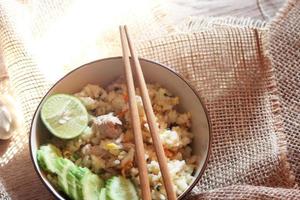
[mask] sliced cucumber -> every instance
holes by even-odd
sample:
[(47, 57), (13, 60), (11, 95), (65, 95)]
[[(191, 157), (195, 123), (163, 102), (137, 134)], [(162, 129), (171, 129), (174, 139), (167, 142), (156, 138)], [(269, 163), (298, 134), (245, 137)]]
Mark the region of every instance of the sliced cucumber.
[(92, 173), (87, 173), (83, 178), (81, 182), (82, 184), (83, 199), (86, 200), (98, 200), (101, 188), (104, 187), (104, 183), (102, 179), (98, 178), (100, 177)]
[(96, 175), (92, 173), (89, 169), (75, 166), (70, 160), (61, 158), (57, 158), (57, 166), (58, 184), (61, 188), (71, 199), (78, 200), (98, 200), (101, 188), (105, 186), (103, 180)]
[(137, 200), (139, 199), (134, 185), (133, 184), (130, 180), (120, 176), (118, 176), (113, 177), (107, 181), (106, 188), (107, 197), (112, 200)]
[(56, 173), (56, 169), (55, 162), (56, 158), (61, 157), (61, 152), (58, 148), (51, 144), (47, 144), (40, 147), (40, 148), (37, 152), (37, 160), (42, 169), (49, 172), (54, 173)]
[(75, 183), (73, 187), (76, 188), (77, 194), (77, 199), (81, 199), (80, 200), (84, 199), (83, 196), (83, 187), (82, 183), (81, 183), (84, 177), (85, 176), (90, 173), (89, 169), (85, 168), (78, 167), (72, 168), (69, 173), (71, 174), (69, 175), (71, 178), (75, 177)]
[(56, 161), (56, 166), (57, 172), (56, 172), (58, 179), (58, 184), (61, 190), (67, 194), (69, 194), (69, 179), (68, 181), (67, 176), (70, 170), (74, 168), (75, 168), (75, 166), (72, 162), (67, 159), (59, 158), (57, 158)]
[(99, 200), (108, 200), (107, 196), (106, 195), (106, 188), (102, 188), (100, 192)]
[(66, 193), (70, 196), (69, 197), (75, 200), (79, 200), (79, 196), (77, 188), (77, 180), (73, 173), (71, 173), (71, 170), (74, 170), (72, 169), (67, 173), (66, 180), (67, 178), (68, 189), (68, 193)]
[(57, 175), (57, 180), (59, 189), (69, 196), (72, 200), (99, 200), (100, 196), (100, 191), (104, 186), (104, 181), (97, 175), (92, 173), (88, 168), (84, 168), (76, 166), (73, 162), (68, 159), (62, 158), (60, 150), (53, 145), (44, 145), (46, 146), (41, 146), (37, 153), (37, 158), (38, 162), (42, 169)]

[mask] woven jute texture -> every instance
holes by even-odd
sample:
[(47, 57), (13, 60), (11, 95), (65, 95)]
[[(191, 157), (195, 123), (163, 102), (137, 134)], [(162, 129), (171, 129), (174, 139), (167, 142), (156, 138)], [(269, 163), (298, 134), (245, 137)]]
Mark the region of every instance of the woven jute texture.
[[(14, 136), (10, 142), (0, 142), (0, 199), (49, 199), (53, 198), (37, 178), (29, 157), (28, 146), (28, 127), (34, 111), (41, 98), (56, 79), (74, 67), (91, 60), (107, 56), (118, 55), (120, 51), (118, 37), (117, 24), (126, 22), (135, 38), (140, 56), (165, 64), (184, 76), (196, 89), (205, 102), (211, 119), (213, 139), (212, 151), (207, 168), (203, 176), (188, 198), (193, 199), (299, 199), (300, 195), (294, 175), (299, 179), (299, 118), (299, 51), (299, 34), (297, 20), (300, 16), (300, 9), (297, 1), (290, 1), (275, 21), (268, 25), (263, 22), (246, 19), (224, 18), (192, 18), (174, 28), (168, 24), (167, 20), (157, 6), (157, 1), (149, 1), (150, 8), (136, 13), (131, 10), (132, 19), (116, 19), (112, 28), (103, 30), (94, 26), (107, 25), (104, 21), (98, 25), (99, 14), (89, 14), (87, 18), (76, 17), (78, 9), (93, 10), (97, 3), (91, 5), (77, 1), (44, 1), (0, 1), (0, 42), (4, 63), (8, 68), (11, 86), (22, 107), (25, 120), (24, 130)], [(93, 26), (88, 25), (87, 21), (92, 21)], [(76, 18), (76, 25), (72, 22)]]
[(203, 98), (211, 118), (213, 138), (212, 152), (208, 166), (203, 177), (193, 191), (191, 195), (208, 190), (236, 184), (248, 184), (288, 188), (294, 186), (294, 178), (289, 169), (289, 165), (286, 160), (286, 143), (285, 138), (280, 128), (281, 121), (278, 110), (280, 104), (277, 94), (276, 83), (272, 68), (264, 52), (263, 43), (266, 31), (263, 23), (256, 24), (251, 21), (229, 19), (207, 19), (209, 20), (192, 19), (187, 23), (190, 28), (183, 26), (181, 34), (176, 34), (142, 43), (140, 47), (140, 54), (144, 57), (164, 63), (183, 75), (192, 83)]
[(276, 188), (270, 187), (259, 186), (247, 185), (235, 185), (231, 186), (220, 188), (206, 192), (200, 194), (190, 199), (195, 200), (201, 200), (205, 199), (214, 200), (226, 200), (230, 199), (251, 200), (255, 199), (260, 200), (281, 200), (296, 199), (294, 200), (300, 199), (300, 194), (299, 190), (295, 189)]
[(292, 166), (292, 168), (295, 173), (297, 182), (300, 183), (300, 50), (300, 21), (300, 1), (293, 0), (285, 7), (281, 10), (278, 17), (269, 25), (268, 46), (268, 52), (276, 77), (280, 98), (282, 113), (282, 117), (283, 121), (282, 128), (287, 138), (288, 147), (288, 158)]
[[(92, 1), (88, 3), (84, 0), (49, 0), (13, 1), (9, 0), (0, 2), (0, 43), (3, 61), (7, 69), (0, 75), (6, 75), (6, 70), (10, 76), (10, 85), (16, 97), (20, 102), (24, 116), (24, 129), (14, 135), (10, 141), (0, 141), (0, 180), (2, 184), (0, 188), (0, 199), (18, 199), (22, 200), (43, 199), (54, 199), (40, 181), (35, 172), (30, 158), (28, 144), (28, 131), (33, 114), (39, 102), (53, 82), (75, 67), (87, 62), (104, 57), (119, 55), (120, 50), (118, 25), (125, 23), (129, 25), (135, 38), (140, 40), (166, 34), (171, 30), (159, 6), (159, 1), (132, 1), (120, 4), (124, 1), (108, 1), (103, 8), (102, 1)], [(0, 84), (2, 93), (7, 93), (7, 76), (2, 76)]]

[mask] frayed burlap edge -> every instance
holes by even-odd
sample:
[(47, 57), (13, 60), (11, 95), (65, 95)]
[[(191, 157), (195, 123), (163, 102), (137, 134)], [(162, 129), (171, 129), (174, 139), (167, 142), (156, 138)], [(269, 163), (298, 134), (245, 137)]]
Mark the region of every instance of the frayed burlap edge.
[[(216, 18), (212, 17), (204, 18), (194, 18), (187, 19), (189, 20), (185, 23), (189, 25), (183, 27), (189, 28), (184, 31), (189, 32), (193, 32), (199, 28), (201, 32), (201, 27), (206, 26), (212, 27), (217, 26), (227, 26), (244, 28), (261, 29), (265, 32), (262, 36), (262, 44), (260, 44), (257, 31), (255, 31), (256, 37), (257, 46), (262, 46), (263, 52), (260, 52), (260, 62), (262, 62), (262, 66), (271, 65), (271, 62), (267, 53), (267, 49), (268, 25), (265, 21), (258, 20), (254, 20), (250, 18), (236, 18), (232, 17)], [(295, 176), (287, 157), (288, 153), (287, 148), (287, 139), (285, 134), (283, 130), (283, 122), (282, 118), (281, 111), (282, 110), (279, 96), (279, 92), (277, 86), (276, 78), (274, 73), (274, 69), (271, 68), (271, 70), (267, 72), (271, 74), (268, 77), (268, 83), (267, 88), (269, 92), (270, 99), (274, 121), (274, 125), (276, 133), (278, 138), (279, 156), (279, 160), (281, 161), (283, 172), (287, 178), (287, 184), (294, 187), (298, 187), (295, 181)], [(284, 8), (279, 12), (284, 12), (283, 14), (289, 9), (291, 5), (288, 1)], [(292, 2), (297, 0), (291, 0)]]
[[(270, 58), (269, 46), (270, 36), (271, 26), (274, 24), (279, 24), (285, 17), (295, 5), (298, 0), (286, 0), (283, 5), (276, 14), (271, 23), (266, 24), (266, 33), (264, 38), (263, 39), (263, 46), (265, 47), (264, 51), (268, 58)], [(285, 168), (290, 170), (290, 180), (294, 182), (294, 188), (299, 188), (299, 183), (296, 182), (296, 176), (294, 171), (293, 170), (288, 158), (287, 140), (287, 136), (284, 132), (283, 118), (280, 118), (280, 122), (277, 123), (278, 127), (280, 139), (285, 144), (282, 144), (281, 149), (283, 149), (283, 152), (280, 158), (281, 159), (286, 163)], [(277, 86), (277, 82), (275, 80), (274, 87), (274, 92), (275, 92), (278, 99), (277, 101), (280, 101), (279, 91)], [(281, 104), (279, 103), (276, 107), (277, 112), (281, 113), (283, 109)], [(273, 73), (275, 77), (275, 75), (274, 68), (273, 69)]]
[(205, 31), (208, 28), (210, 28), (218, 26), (226, 26), (244, 28), (265, 29), (266, 25), (265, 21), (258, 20), (254, 20), (250, 18), (237, 18), (228, 16), (226, 17), (209, 17), (201, 16), (199, 17), (190, 17), (186, 18), (182, 23), (181, 22), (177, 28), (178, 31), (183, 32), (189, 33)]
[[(199, 32), (204, 31), (211, 28), (219, 26), (227, 26), (243, 28), (261, 29), (264, 32), (262, 36), (262, 44), (259, 43), (257, 30), (255, 31), (257, 35), (256, 38), (257, 46), (262, 46), (263, 52), (260, 52), (260, 60), (263, 66), (271, 65), (267, 49), (268, 25), (265, 21), (258, 20), (254, 20), (250, 18), (221, 17), (189, 17), (182, 23), (177, 27), (177, 31), (187, 33)], [(282, 166), (281, 166), (283, 170), (282, 173), (285, 174), (287, 185), (295, 188), (299, 186), (295, 183), (295, 176), (287, 157), (288, 153), (287, 148), (287, 139), (285, 134), (283, 130), (283, 122), (281, 113), (282, 109), (280, 101), (279, 92), (277, 86), (276, 78), (274, 73), (274, 69), (268, 70), (268, 83), (267, 87), (269, 94), (272, 108), (272, 112), (274, 120), (274, 124), (275, 129), (278, 139), (279, 154), (278, 158)], [(283, 9), (281, 9), (279, 14), (281, 13), (283, 14), (289, 10), (291, 6), (291, 2), (297, 1), (295, 0), (290, 0), (290, 2), (287, 2)]]
[(175, 28), (172, 24), (166, 12), (163, 8), (162, 5), (157, 5), (159, 4), (155, 5), (152, 9), (152, 13), (153, 11), (156, 20), (161, 22), (168, 33), (174, 32)]
[[(282, 111), (277, 84), (275, 77), (274, 70), (272, 69), (268, 72), (272, 74), (270, 75), (268, 79), (269, 83), (267, 87), (269, 92), (271, 105), (272, 107), (272, 111), (274, 120), (274, 124), (275, 130), (277, 134), (278, 139), (279, 155), (279, 159), (282, 166), (283, 172), (287, 178), (287, 184), (293, 187), (297, 187), (295, 180), (294, 172), (293, 172), (290, 164), (287, 157), (288, 152), (287, 149), (287, 139), (285, 134), (283, 131), (283, 122), (281, 112)], [(263, 62), (267, 62), (267, 65), (270, 65), (271, 63), (268, 57), (265, 58)]]

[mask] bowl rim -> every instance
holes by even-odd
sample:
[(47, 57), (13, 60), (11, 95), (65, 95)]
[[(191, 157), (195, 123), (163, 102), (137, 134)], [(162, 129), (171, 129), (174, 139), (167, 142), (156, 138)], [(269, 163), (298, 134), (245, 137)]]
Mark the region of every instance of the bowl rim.
[[(197, 177), (193, 181), (193, 183), (176, 199), (180, 200), (187, 196), (187, 195), (196, 185), (200, 179), (203, 175), (208, 163), (211, 154), (212, 142), (213, 138), (212, 135), (212, 131), (211, 120), (208, 111), (204, 102), (193, 85), (181, 75), (177, 72), (171, 68), (167, 66), (156, 61), (151, 60), (139, 57), (140, 60), (153, 64), (154, 64), (166, 69), (175, 75), (185, 83), (193, 92), (196, 96), (200, 102), (203, 108), (208, 124), (208, 148), (205, 160), (203, 165)], [(48, 186), (50, 185), (44, 180), (39, 172), (38, 167), (34, 160), (34, 158), (31, 137), (32, 139), (33, 125), (34, 120), (37, 116), (37, 112), (45, 98), (47, 97), (51, 90), (68, 76), (74, 72), (91, 64), (108, 60), (122, 59), (122, 56), (115, 56), (113, 57), (109, 57), (96, 60), (92, 61), (93, 62), (86, 63), (72, 70), (60, 78), (50, 87), (46, 93), (42, 98), (37, 106), (32, 118), (31, 121), (29, 133), (29, 147), (31, 160), (33, 164), (34, 169), (38, 176), (41, 181), (47, 189), (55, 198), (60, 199), (66, 199), (61, 197), (60, 193), (59, 193)]]

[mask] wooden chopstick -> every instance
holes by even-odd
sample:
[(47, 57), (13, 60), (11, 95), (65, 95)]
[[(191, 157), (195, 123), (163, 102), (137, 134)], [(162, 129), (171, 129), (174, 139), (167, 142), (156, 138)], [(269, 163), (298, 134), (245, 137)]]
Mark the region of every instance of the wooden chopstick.
[(130, 37), (126, 26), (124, 26), (124, 28), (127, 38), (128, 44), (132, 58), (133, 58), (136, 75), (138, 81), (140, 92), (141, 90), (142, 99), (146, 115), (150, 130), (154, 146), (158, 160), (163, 180), (164, 184), (167, 194), (168, 200), (176, 200), (176, 194), (175, 194), (171, 178), (168, 167), (167, 162), (162, 144), (160, 140), (158, 127), (156, 123), (156, 119), (153, 110), (151, 102), (148, 91), (143, 74), (139, 61), (138, 57)]
[(125, 67), (125, 71), (127, 87), (128, 90), (129, 104), (130, 111), (133, 130), (135, 143), (135, 147), (138, 167), (139, 172), (140, 186), (141, 186), (142, 198), (144, 200), (151, 200), (151, 195), (148, 176), (148, 175), (145, 158), (144, 148), (142, 135), (141, 126), (136, 99), (135, 89), (132, 72), (130, 64), (129, 55), (129, 51), (126, 39), (125, 31), (123, 27), (121, 25), (120, 28), (120, 33), (122, 46), (123, 56), (123, 60)]

